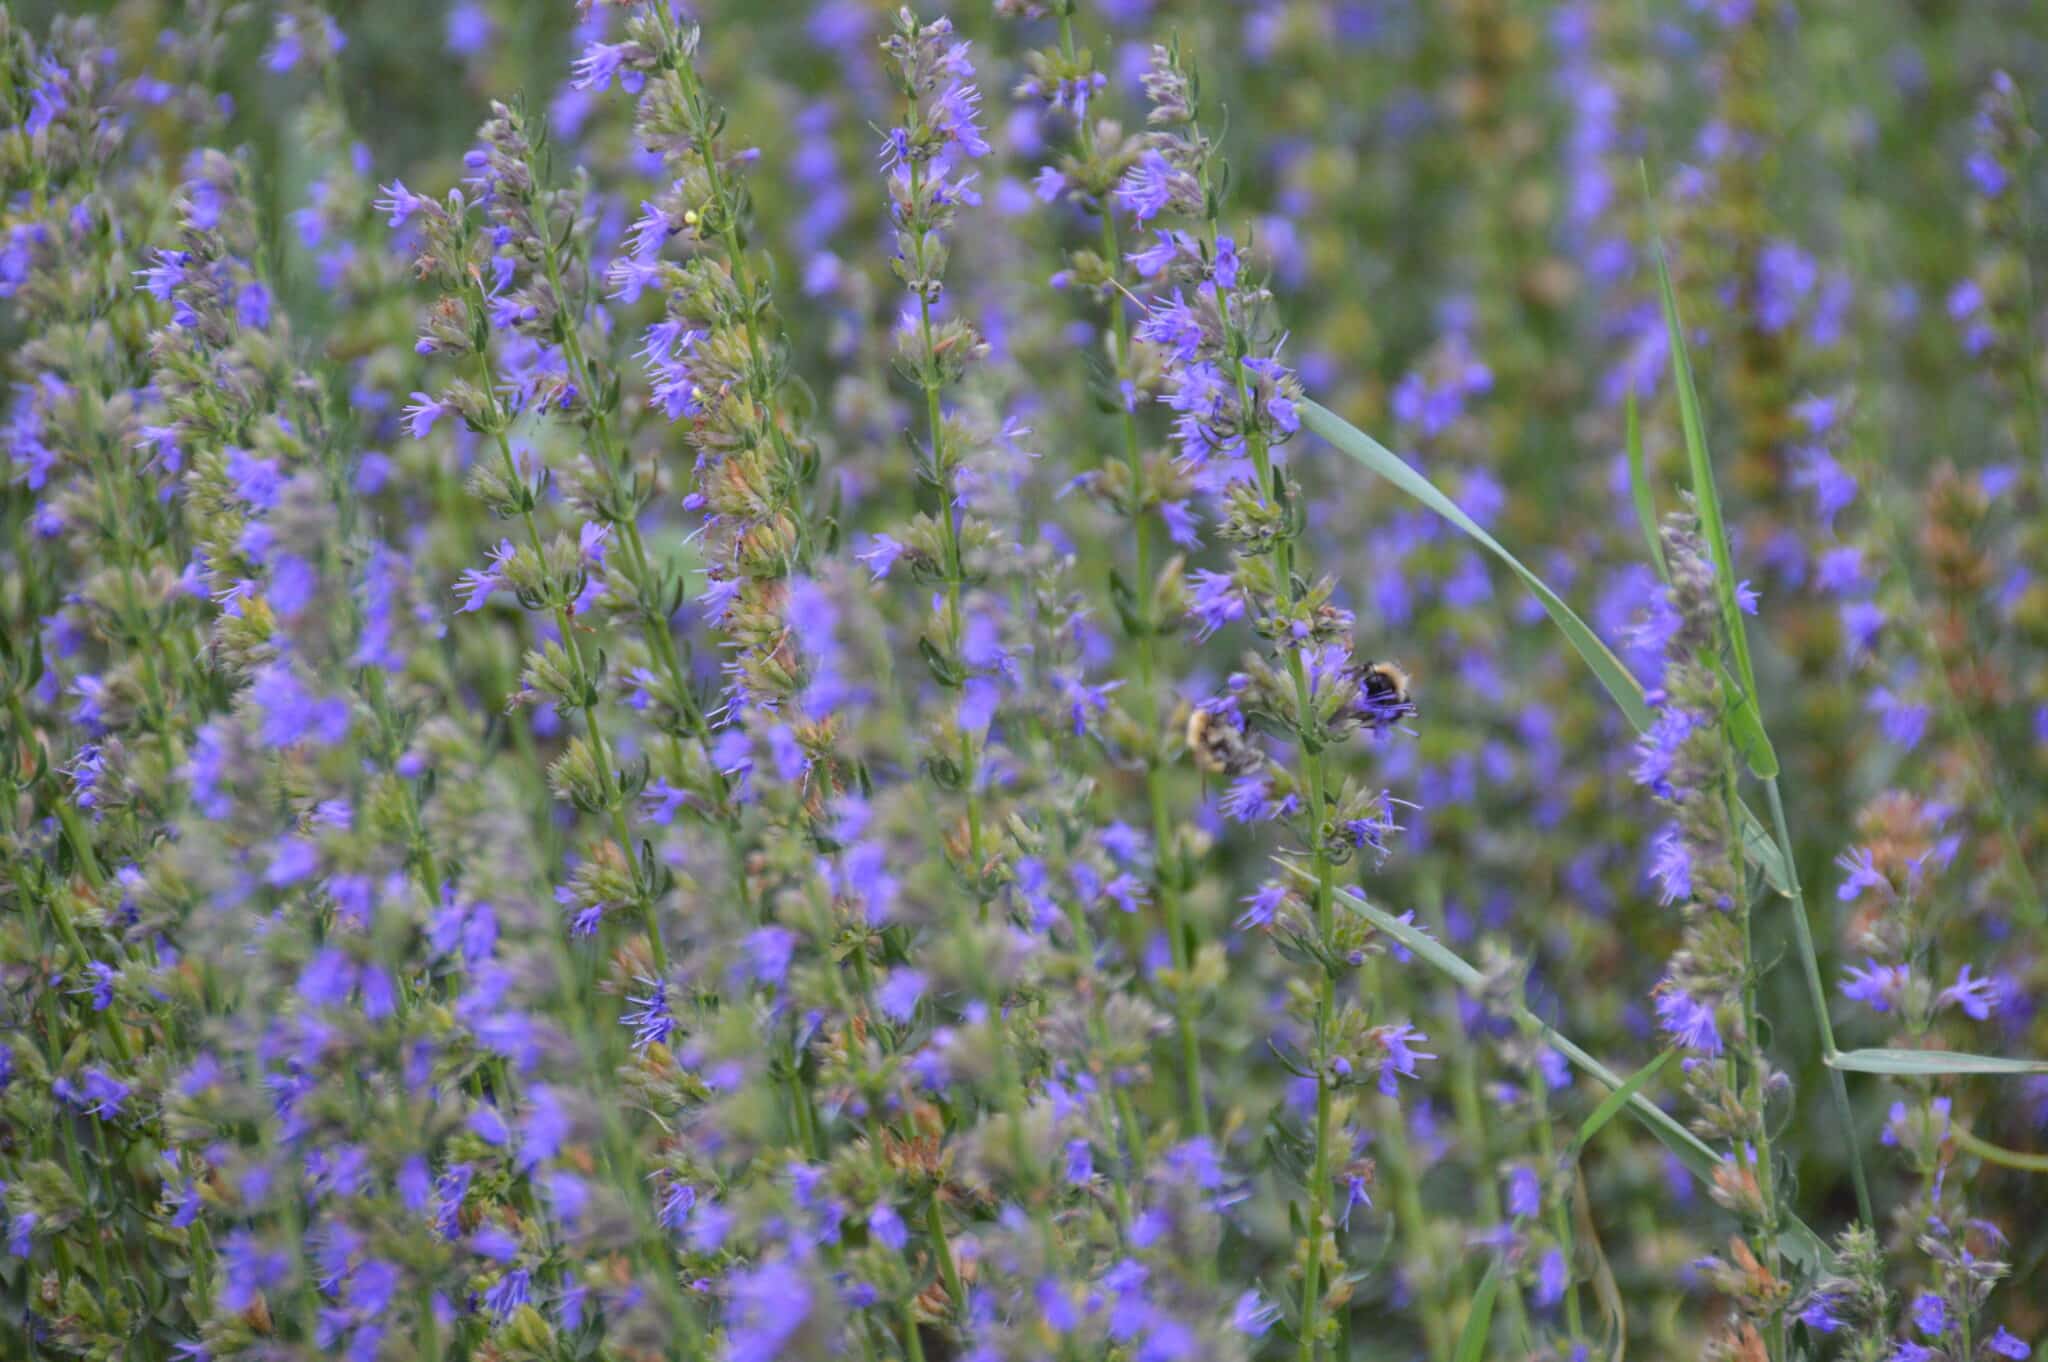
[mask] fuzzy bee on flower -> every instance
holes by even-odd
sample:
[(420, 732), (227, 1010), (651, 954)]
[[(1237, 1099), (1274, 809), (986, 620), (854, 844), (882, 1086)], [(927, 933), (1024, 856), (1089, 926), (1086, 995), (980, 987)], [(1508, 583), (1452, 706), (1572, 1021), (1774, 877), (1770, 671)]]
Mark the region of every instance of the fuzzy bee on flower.
[(1185, 742), (1197, 767), (1204, 772), (1217, 775), (1242, 776), (1257, 770), (1265, 761), (1264, 755), (1249, 739), (1237, 720), (1222, 707), (1204, 705), (1191, 709), (1185, 727)]
[(1418, 713), (1411, 694), (1411, 676), (1399, 664), (1391, 661), (1375, 660), (1364, 663), (1355, 670), (1353, 678), (1358, 690), (1357, 709), (1365, 724), (1376, 731), (1383, 731)]

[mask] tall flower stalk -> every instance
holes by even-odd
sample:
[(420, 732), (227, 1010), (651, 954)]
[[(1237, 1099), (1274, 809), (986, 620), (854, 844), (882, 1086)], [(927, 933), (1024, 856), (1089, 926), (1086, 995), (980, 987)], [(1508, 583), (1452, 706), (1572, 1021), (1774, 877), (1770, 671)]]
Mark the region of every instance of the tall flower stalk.
[[(605, 731), (600, 671), (576, 621), (594, 605), (593, 586), (600, 590), (614, 523), (584, 522), (575, 536), (543, 537), (538, 516), (546, 480), (515, 454), (510, 436), (516, 413), (506, 394), (523, 404), (568, 406), (578, 391), (560, 363), (543, 358), (515, 380), (504, 377), (490, 351), (493, 326), (552, 329), (563, 305), (556, 282), (521, 273), (520, 263), (547, 257), (523, 117), (501, 103), (483, 129), (474, 156), (481, 191), (474, 202), (458, 188), (443, 202), (411, 194), (400, 183), (386, 190), (394, 224), (419, 219), (423, 244), (416, 268), (445, 290), (424, 328), (420, 348), (464, 363), (476, 380), (453, 379), (438, 396), (421, 392), (408, 412), (414, 437), (425, 436), (442, 416), (453, 413), (486, 438), (495, 459), (477, 465), (471, 487), (495, 516), (516, 521), (523, 542), (500, 541), (485, 568), (471, 571), (458, 586), (464, 610), (479, 610), (497, 589), (506, 589), (553, 624), (555, 637), (527, 655), (522, 691), (583, 719), (584, 727), (549, 771), (558, 797), (604, 819), (614, 840), (598, 859), (622, 874), (612, 877), (644, 919), (657, 969), (667, 969), (653, 886), (633, 854), (627, 784)], [(490, 217), (492, 231), (480, 234), (475, 216), (479, 207)]]
[(1726, 1254), (1705, 1264), (1733, 1307), (1724, 1327), (1724, 1345), (1788, 1357), (1788, 1296), (1779, 1238), (1787, 1213), (1770, 1111), (1789, 1094), (1790, 1078), (1771, 1064), (1757, 1006), (1758, 966), (1752, 931), (1752, 900), (1739, 832), (1738, 758), (1726, 717), (1735, 699), (1725, 681), (1727, 648), (1714, 564), (1692, 515), (1674, 512), (1662, 529), (1662, 554), (1670, 576), (1669, 599), (1646, 626), (1662, 639), (1666, 662), (1654, 725), (1641, 741), (1635, 778), (1669, 808), (1672, 821), (1657, 835), (1655, 873), (1663, 902), (1681, 904), (1685, 919), (1682, 942), (1655, 994), (1655, 1011), (1660, 1027), (1682, 1054), (1686, 1090), (1694, 1106), (1694, 1127), (1703, 1135), (1728, 1146), (1711, 1194), (1746, 1226)]
[[(1157, 47), (1144, 80), (1150, 105), (1146, 146), (1115, 189), (1116, 201), (1143, 224), (1167, 217), (1188, 220), (1194, 231), (1154, 226), (1154, 243), (1125, 257), (1152, 289), (1136, 336), (1157, 348), (1162, 372), (1160, 399), (1174, 411), (1179, 465), (1193, 488), (1213, 499), (1219, 537), (1232, 546), (1228, 572), (1196, 571), (1187, 581), (1191, 615), (1205, 636), (1242, 619), (1261, 643), (1221, 694), (1204, 703), (1194, 729), (1198, 764), (1229, 779), (1223, 809), (1244, 823), (1280, 822), (1307, 858), (1308, 903), (1278, 883), (1257, 894), (1245, 922), (1272, 931), (1311, 972), (1292, 986), (1290, 1008), (1305, 1034), (1297, 1071), (1313, 1081), (1313, 1112), (1299, 1144), (1307, 1204), (1295, 1265), (1300, 1281), (1298, 1337), (1304, 1362), (1328, 1348), (1331, 1322), (1347, 1295), (1341, 1234), (1351, 1206), (1366, 1198), (1366, 1180), (1352, 1164), (1353, 1136), (1339, 1111), (1340, 1093), (1372, 1080), (1388, 1096), (1424, 1055), (1412, 1043), (1425, 1039), (1403, 1022), (1374, 1022), (1338, 988), (1369, 956), (1368, 933), (1335, 912), (1336, 868), (1361, 852), (1383, 857), (1395, 828), (1392, 798), (1334, 773), (1332, 751), (1359, 731), (1385, 732), (1414, 711), (1402, 673), (1357, 652), (1351, 613), (1335, 604), (1333, 580), (1307, 577), (1300, 541), (1305, 519), (1301, 489), (1278, 451), (1299, 428), (1297, 379), (1281, 360), (1270, 295), (1221, 226), (1224, 179), (1221, 160), (1197, 122), (1198, 88), (1175, 48)], [(1277, 760), (1258, 741), (1263, 731), (1286, 744)]]
[(1041, 200), (1071, 202), (1097, 221), (1097, 245), (1071, 252), (1056, 284), (1088, 291), (1107, 322), (1109, 374), (1100, 399), (1115, 409), (1121, 456), (1080, 475), (1090, 494), (1128, 522), (1133, 548), (1131, 579), (1112, 567), (1109, 586), (1114, 611), (1132, 648), (1136, 676), (1124, 692), (1130, 699), (1129, 741), (1142, 767), (1153, 842), (1154, 893), (1162, 911), (1173, 967), (1170, 977), (1187, 1122), (1199, 1134), (1209, 1129), (1197, 1022), (1201, 1000), (1194, 967), (1201, 945), (1182, 908), (1187, 868), (1168, 787), (1174, 738), (1162, 729), (1157, 658), (1159, 642), (1177, 629), (1181, 602), (1181, 559), (1157, 560), (1157, 536), (1162, 523), (1176, 546), (1189, 550), (1199, 543), (1184, 476), (1167, 457), (1148, 456), (1138, 422), (1140, 360), (1134, 348), (1128, 298), (1136, 276), (1126, 261), (1113, 196), (1115, 185), (1141, 151), (1141, 142), (1095, 110), (1108, 80), (1076, 37), (1077, 0), (1060, 0), (1057, 46), (1029, 54), (1030, 74), (1018, 91), (1051, 114), (1063, 111), (1071, 124), (1071, 153), (1040, 171), (1035, 188)]
[(903, 123), (887, 130), (881, 150), (895, 236), (894, 269), (910, 293), (909, 308), (898, 324), (899, 366), (923, 393), (926, 440), (918, 480), (935, 504), (913, 520), (901, 543), (885, 536), (871, 555), (879, 575), (906, 555), (914, 581), (937, 581), (944, 601), (920, 643), (935, 679), (960, 695), (951, 737), (931, 766), (936, 776), (965, 795), (966, 825), (960, 860), (967, 882), (986, 900), (989, 847), (985, 840), (985, 802), (978, 756), (1000, 695), (1001, 650), (965, 609), (965, 595), (975, 571), (971, 559), (985, 548), (985, 532), (964, 511), (959, 482), (967, 436), (944, 411), (942, 396), (985, 351), (985, 345), (965, 317), (937, 318), (950, 246), (946, 236), (960, 205), (980, 202), (970, 164), (990, 151), (978, 126), (979, 100), (965, 42), (955, 40), (949, 19), (920, 24), (906, 8), (884, 46), (900, 94)]

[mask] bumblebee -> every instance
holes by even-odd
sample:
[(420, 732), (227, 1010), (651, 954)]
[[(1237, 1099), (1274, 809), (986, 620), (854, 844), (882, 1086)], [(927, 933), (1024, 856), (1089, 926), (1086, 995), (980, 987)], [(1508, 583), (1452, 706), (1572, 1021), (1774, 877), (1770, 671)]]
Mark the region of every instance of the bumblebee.
[(1410, 677), (1398, 664), (1388, 661), (1373, 661), (1365, 664), (1358, 670), (1359, 707), (1371, 727), (1384, 728), (1416, 713), (1410, 690)]
[(1198, 768), (1212, 774), (1238, 776), (1256, 770), (1264, 763), (1264, 756), (1226, 716), (1198, 706), (1190, 713), (1185, 730), (1185, 741)]

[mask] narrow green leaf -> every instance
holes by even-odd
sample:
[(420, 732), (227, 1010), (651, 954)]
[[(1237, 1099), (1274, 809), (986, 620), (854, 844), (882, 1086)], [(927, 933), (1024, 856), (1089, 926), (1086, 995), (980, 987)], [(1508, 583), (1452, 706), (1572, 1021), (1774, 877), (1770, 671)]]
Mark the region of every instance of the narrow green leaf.
[(1952, 1127), (1955, 1140), (1963, 1149), (1989, 1162), (2020, 1171), (2035, 1173), (2048, 1173), (2048, 1155), (2033, 1154), (2009, 1149), (1984, 1140), (1966, 1127), (1959, 1124)]
[(1500, 1284), (1501, 1259), (1496, 1257), (1479, 1283), (1454, 1350), (1454, 1362), (1482, 1362), (1490, 1334), (1492, 1315)]
[[(1638, 681), (1589, 626), (1544, 582), (1422, 475), (1370, 436), (1310, 399), (1298, 404), (1302, 420), (1309, 429), (1368, 469), (1436, 512), (1492, 553), (1525, 583), (1619, 709), (1637, 731), (1644, 731), (1653, 719)], [(1751, 810), (1742, 808), (1744, 852), (1779, 894), (1790, 896), (1792, 881), (1779, 849)]]
[(1773, 888), (1784, 897), (1792, 899), (1795, 895), (1784, 854), (1777, 842), (1773, 840), (1756, 816), (1744, 802), (1739, 805), (1742, 818), (1742, 832), (1746, 856), (1752, 863), (1760, 868)]
[(1770, 780), (1780, 769), (1762, 723), (1753, 667), (1737, 593), (1736, 569), (1706, 447), (1701, 406), (1691, 369), (1681, 319), (1661, 239), (1655, 249), (1661, 299), (1666, 325), (1674, 383), (1679, 401), (1681, 426), (1701, 529), (1715, 566), (1715, 585), (1742, 695), (1730, 731), (1757, 777)]
[(1605, 1322), (1607, 1335), (1604, 1348), (1608, 1362), (1622, 1362), (1626, 1355), (1627, 1319), (1625, 1304), (1592, 1214), (1583, 1167), (1574, 1164), (1572, 1183), (1572, 1212), (1579, 1243), (1592, 1260), (1591, 1283)]
[(1770, 780), (1777, 776), (1779, 769), (1774, 749), (1764, 729), (1759, 707), (1740, 682), (1724, 666), (1720, 668), (1728, 693), (1742, 697), (1728, 712), (1730, 735), (1759, 779)]
[(1841, 1052), (1828, 1061), (1833, 1067), (1846, 1071), (1901, 1076), (1998, 1075), (2024, 1075), (2048, 1073), (2048, 1060), (2010, 1058), (1962, 1052), (1887, 1048), (1869, 1048)]
[(1627, 391), (1625, 402), (1626, 445), (1634, 504), (1650, 557), (1661, 579), (1669, 583), (1669, 570), (1664, 556), (1655, 503), (1654, 489), (1650, 481), (1643, 447), (1636, 395), (1632, 386)]
[(1574, 1153), (1583, 1148), (1645, 1087), (1653, 1080), (1675, 1053), (1674, 1049), (1667, 1049), (1641, 1068), (1619, 1087), (1610, 1092), (1580, 1126), (1572, 1147)]
[(1651, 717), (1636, 679), (1590, 627), (1555, 592), (1431, 482), (1380, 443), (1311, 400), (1304, 400), (1299, 408), (1304, 423), (1317, 434), (1448, 521), (1495, 555), (1535, 593), (1547, 613), (1638, 731), (1648, 726)]
[[(1378, 907), (1353, 888), (1339, 888), (1336, 901), (1400, 943), (1405, 948), (1469, 992), (1478, 993), (1484, 982), (1480, 971), (1434, 938)], [(1711, 1186), (1721, 1159), (1715, 1151), (1669, 1114), (1637, 1091), (1624, 1099), (1624, 1109), (1666, 1147), (1703, 1184)], [(1518, 1003), (1512, 1008), (1515, 1019), (1536, 1033), (1574, 1065), (1613, 1091), (1627, 1085), (1617, 1073)], [(1796, 1261), (1816, 1272), (1833, 1261), (1831, 1252), (1805, 1222), (1794, 1218), (1781, 1237), (1780, 1248)], [(1284, 859), (1277, 860), (1283, 870), (1298, 880), (1308, 879), (1306, 870)]]

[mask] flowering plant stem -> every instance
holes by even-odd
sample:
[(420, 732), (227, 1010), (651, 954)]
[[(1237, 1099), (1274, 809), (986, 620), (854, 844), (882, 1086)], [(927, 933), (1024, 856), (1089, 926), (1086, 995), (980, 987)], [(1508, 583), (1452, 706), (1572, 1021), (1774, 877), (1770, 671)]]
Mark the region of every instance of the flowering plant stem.
[[(1178, 983), (1174, 1000), (1175, 1022), (1180, 1044), (1186, 1114), (1195, 1133), (1207, 1135), (1210, 1126), (1203, 1084), (1192, 965), (1196, 947), (1183, 912), (1178, 867), (1170, 856), (1174, 844), (1173, 821), (1162, 762), (1155, 651), (1159, 629), (1153, 613), (1153, 529), (1143, 448), (1133, 405), (1118, 392), (1121, 445), (1131, 481), (1134, 584), (1130, 633), (1136, 654), (1137, 720), (1144, 735), (1145, 784), (1153, 834), (1155, 881)], [(1130, 321), (1119, 291), (1111, 293), (1107, 306), (1114, 342), (1113, 362), (1118, 383), (1126, 381), (1133, 361)], [(1123, 258), (1119, 229), (1111, 203), (1098, 205), (1102, 258), (1108, 268), (1117, 269)], [(1084, 110), (1075, 116), (1076, 133), (1083, 158), (1092, 161), (1096, 155), (1096, 129)], [(1060, 47), (1070, 63), (1077, 57), (1071, 5), (1060, 13)]]
[[(682, 663), (663, 603), (668, 598), (664, 583), (654, 575), (637, 520), (631, 514), (617, 521), (628, 556), (630, 583), (646, 641), (670, 683), (669, 692), (682, 703), (685, 722), (708, 754), (711, 730)], [(542, 260), (549, 286), (558, 304), (558, 337), (573, 380), (591, 407), (591, 433), (611, 481), (630, 476), (628, 455), (614, 441), (598, 378), (583, 346), (578, 322), (563, 288), (556, 241), (551, 230), (543, 243)], [(730, 809), (727, 776), (712, 761), (709, 774), (732, 860), (737, 888), (743, 901), (751, 901), (735, 811)], [(652, 897), (643, 895), (646, 923), (658, 976), (667, 973), (667, 954), (661, 938), (657, 908)], [(689, 89), (694, 70), (687, 61), (678, 63)], [(528, 169), (539, 185), (539, 168), (529, 156)], [(667, 737), (680, 758), (678, 739), (671, 732)], [(621, 841), (622, 850), (631, 856), (631, 841)], [(714, 156), (708, 145), (701, 143), (708, 161)], [(752, 339), (752, 317), (749, 309), (749, 335)]]
[(1860, 1218), (1866, 1226), (1876, 1227), (1876, 1220), (1844, 1074), (1834, 1065), (1837, 1049), (1825, 991), (1785, 814), (1779, 778), (1775, 777), (1765, 782), (1774, 832), (1790, 884), (1789, 901), (1808, 1005), (1821, 1040), (1823, 1061), (1828, 1073), (1833, 1106), (1842, 1129)]
[[(623, 854), (631, 857), (633, 843), (595, 695), (587, 691), (580, 707), (589, 735), (603, 798), (613, 833)], [(490, 431), (510, 485), (518, 485), (523, 478), (506, 434), (507, 416), (499, 400), (495, 374), (486, 348), (478, 346), (476, 356)], [(567, 603), (553, 592), (552, 615), (564, 648), (581, 678), (593, 675)], [(668, 963), (653, 900), (643, 893), (641, 906), (649, 933), (650, 951), (657, 971), (666, 974)], [(545, 549), (532, 508), (523, 506), (519, 513), (529, 546), (537, 561), (545, 563)], [(489, 305), (479, 278), (472, 272), (470, 306), (483, 316)]]
[[(921, 361), (918, 376), (925, 400), (933, 473), (939, 496), (939, 519), (944, 551), (943, 567), (949, 645), (957, 651), (964, 629), (962, 606), (965, 576), (957, 516), (957, 490), (954, 483), (954, 464), (947, 448), (941, 400), (942, 377), (938, 371), (929, 292), (921, 287), (918, 292)], [(968, 875), (986, 915), (987, 905), (983, 883), (982, 800), (978, 784), (977, 756), (973, 734), (963, 725), (960, 735), (961, 784), (966, 800)], [(914, 274), (920, 279), (929, 277), (925, 232), (912, 234)], [(912, 156), (908, 169), (912, 202), (920, 200), (923, 190), (924, 162)]]
[[(1314, 703), (1299, 648), (1286, 647), (1288, 675), (1292, 681), (1297, 709), (1298, 754), (1309, 800), (1302, 820), (1311, 839), (1309, 875), (1313, 883), (1314, 924), (1320, 955), (1314, 1026), (1316, 1094), (1312, 1177), (1308, 1223), (1311, 1247), (1304, 1268), (1301, 1358), (1307, 1362), (1321, 1354), (1322, 1251), (1334, 1177), (1332, 1116), (1333, 1098), (1331, 1034), (1336, 1014), (1336, 974), (1327, 957), (1334, 916), (1334, 878), (1324, 827), (1327, 810), (1327, 764), (1322, 742), (1313, 729)], [(1284, 478), (1276, 476), (1265, 436), (1256, 426), (1246, 431), (1246, 444), (1253, 463), (1260, 499), (1287, 515)], [(1246, 345), (1225, 312), (1234, 379), (1243, 412), (1254, 411), (1244, 360)], [(1280, 537), (1272, 549), (1276, 582), (1291, 607), (1297, 595), (1291, 538)], [(1208, 224), (1212, 250), (1218, 235), (1218, 223), (1212, 214)]]

